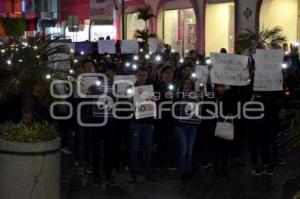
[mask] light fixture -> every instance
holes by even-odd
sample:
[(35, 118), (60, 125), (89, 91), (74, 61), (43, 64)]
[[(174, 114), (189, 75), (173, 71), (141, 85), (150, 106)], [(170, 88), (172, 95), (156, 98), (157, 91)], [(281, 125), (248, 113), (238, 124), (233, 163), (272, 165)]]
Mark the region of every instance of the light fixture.
[(207, 65), (211, 64), (211, 60), (209, 59), (207, 59), (206, 62), (206, 64), (209, 64)]
[(12, 64), (11, 60), (7, 60), (6, 62), (9, 66), (10, 65)]
[(280, 66), (284, 69), (287, 69), (288, 67), (289, 66), (285, 63), (284, 63)]
[(135, 64), (133, 64), (132, 67), (133, 70), (135, 70), (139, 67)]
[(125, 66), (128, 67), (130, 67), (130, 63), (128, 62), (126, 62)]
[(145, 59), (148, 59), (146, 60), (150, 59), (150, 55), (148, 54), (146, 54), (145, 57)]
[(133, 60), (135, 60), (135, 61), (139, 60), (139, 57), (136, 55), (134, 55)]
[(74, 74), (74, 70), (72, 69), (70, 69), (69, 72), (70, 74)]
[(101, 81), (97, 80), (96, 82), (96, 86), (100, 86), (101, 85)]
[(51, 75), (49, 74), (47, 74), (46, 77), (46, 79), (51, 79)]
[(36, 45), (32, 48), (35, 50), (38, 48)]
[(169, 90), (173, 90), (174, 89), (174, 85), (171, 84), (168, 86)]
[(192, 75), (192, 78), (196, 78), (196, 73), (192, 73), (191, 77)]
[(157, 55), (155, 58), (155, 60), (159, 62), (160, 60), (161, 62), (161, 56)]
[(180, 63), (184, 63), (184, 59), (182, 57), (180, 60)]
[(175, 49), (171, 49), (171, 52), (174, 53), (176, 52)]
[(83, 51), (81, 51), (80, 54), (83, 55), (86, 53)]
[(74, 63), (78, 63), (78, 60), (76, 59), (74, 59)]

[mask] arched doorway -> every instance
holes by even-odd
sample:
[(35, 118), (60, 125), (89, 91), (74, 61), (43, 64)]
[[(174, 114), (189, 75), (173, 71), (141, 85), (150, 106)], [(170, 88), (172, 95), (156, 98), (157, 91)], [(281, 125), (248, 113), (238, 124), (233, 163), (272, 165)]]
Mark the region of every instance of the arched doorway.
[[(137, 13), (135, 12), (137, 9), (138, 8), (147, 5), (146, 1), (144, 0), (129, 0), (125, 1), (125, 38), (129, 39), (133, 38), (134, 33), (135, 29), (139, 28), (143, 28), (142, 26), (142, 22), (138, 20), (137, 19)], [(117, 22), (116, 26), (117, 32), (117, 36), (116, 34), (117, 39), (121, 39), (122, 28), (122, 6), (120, 0), (118, 4)], [(151, 26), (150, 29), (151, 31)]]
[(164, 39), (165, 43), (170, 44), (175, 50), (183, 55), (187, 52), (193, 49), (198, 49), (198, 16), (198, 12), (196, 8), (196, 2), (193, 0), (186, 1), (178, 0), (169, 1), (167, 0), (160, 0), (157, 5), (156, 14), (156, 32), (159, 38)]
[(296, 42), (300, 40), (300, 19), (298, 14), (300, 10), (300, 1), (298, 0), (259, 0), (257, 8), (256, 27), (257, 31), (261, 31), (264, 28), (272, 28), (279, 25), (283, 30), (282, 34), (286, 36), (288, 43), (292, 43)]
[(235, 4), (234, 0), (229, 0), (224, 3), (224, 1), (218, 1), (222, 3), (219, 3), (216, 1), (206, 0), (205, 23), (205, 52), (206, 56), (213, 52), (219, 52), (221, 48), (225, 48), (229, 53), (234, 53), (235, 26)]

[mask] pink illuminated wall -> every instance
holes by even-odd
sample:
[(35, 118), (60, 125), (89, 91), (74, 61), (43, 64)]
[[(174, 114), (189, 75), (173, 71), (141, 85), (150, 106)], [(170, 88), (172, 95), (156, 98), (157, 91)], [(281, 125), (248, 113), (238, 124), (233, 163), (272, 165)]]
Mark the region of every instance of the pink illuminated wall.
[(66, 21), (69, 15), (74, 15), (79, 16), (80, 21), (81, 20), (88, 19), (90, 18), (90, 11), (89, 13), (90, 7), (90, 0), (61, 0), (61, 19)]

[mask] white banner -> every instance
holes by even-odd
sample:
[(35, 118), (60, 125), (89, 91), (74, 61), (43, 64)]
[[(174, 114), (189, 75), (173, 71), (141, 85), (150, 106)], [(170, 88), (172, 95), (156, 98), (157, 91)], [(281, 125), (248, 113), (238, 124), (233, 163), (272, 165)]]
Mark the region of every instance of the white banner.
[(139, 48), (138, 41), (136, 40), (122, 40), (121, 43), (121, 53), (124, 54), (135, 54), (139, 52)]
[(149, 51), (153, 53), (159, 52), (157, 53), (164, 53), (165, 51), (164, 40), (155, 38), (150, 38), (148, 39)]
[(254, 91), (282, 91), (283, 89), (282, 62), (283, 64), (284, 55), (284, 51), (280, 50), (272, 49), (258, 49), (257, 48), (255, 56), (254, 54), (255, 64), (255, 68), (254, 87)]
[(101, 54), (107, 53), (111, 54), (115, 54), (116, 52), (115, 44), (115, 40), (99, 40), (98, 43), (98, 53)]
[(113, 15), (114, 1), (112, 0), (90, 0), (90, 19), (95, 20), (113, 20)]
[(136, 78), (135, 75), (115, 75), (114, 78), (114, 83), (116, 87), (116, 93), (119, 95), (125, 95), (126, 97), (128, 87), (132, 87), (135, 83), (136, 82)]
[(211, 79), (212, 83), (219, 84), (238, 86), (244, 86), (249, 84), (249, 71), (247, 66), (248, 64), (248, 57), (246, 56), (229, 54), (219, 53), (211, 53), (210, 60), (211, 58), (212, 64), (211, 75)]
[(136, 119), (139, 119), (151, 117), (156, 117), (156, 106), (155, 102), (149, 100), (149, 98), (154, 97), (154, 92), (153, 85), (147, 85), (145, 86), (139, 86), (134, 88), (134, 96), (133, 100), (134, 100), (135, 111), (135, 115)]
[[(48, 67), (55, 69), (64, 70), (69, 70), (71, 65), (71, 62), (69, 61), (70, 57), (70, 53), (66, 54), (68, 53), (57, 53), (48, 57), (49, 61), (52, 63), (48, 64)], [(58, 47), (61, 46), (61, 48), (65, 48), (67, 52), (72, 49), (74, 52), (75, 50), (75, 43), (52, 43), (51, 45), (50, 43), (50, 48)], [(63, 60), (65, 61), (62, 61)]]
[(195, 83), (195, 87), (196, 91), (199, 91), (200, 87), (200, 83), (201, 84), (204, 86), (207, 82), (209, 74), (208, 66), (204, 65), (197, 65), (196, 68), (195, 72), (196, 74), (197, 81)]

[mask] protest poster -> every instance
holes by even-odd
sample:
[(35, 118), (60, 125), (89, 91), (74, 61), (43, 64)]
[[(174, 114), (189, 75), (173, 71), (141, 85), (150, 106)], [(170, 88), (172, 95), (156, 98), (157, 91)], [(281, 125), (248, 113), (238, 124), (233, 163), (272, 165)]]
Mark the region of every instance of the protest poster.
[(75, 45), (75, 51), (76, 53), (80, 53), (83, 52), (85, 54), (92, 54), (93, 50), (92, 52), (92, 43), (90, 42), (76, 42)]
[(221, 53), (211, 53), (211, 57), (210, 57), (212, 64), (211, 75), (211, 79), (212, 83), (216, 84), (220, 84), (236, 86), (244, 86), (249, 84), (249, 71), (247, 66), (248, 64), (248, 57), (246, 56), (229, 54)]
[(127, 91), (128, 87), (133, 87), (136, 81), (136, 79), (135, 75), (115, 75), (114, 78), (114, 86), (117, 95), (127, 96)]
[(254, 56), (255, 64), (255, 68), (254, 85), (253, 87), (254, 91), (282, 91), (283, 89), (282, 62), (283, 64), (284, 55), (284, 51), (275, 49), (258, 49), (257, 48), (256, 53)]
[(48, 67), (53, 69), (64, 70), (69, 70), (71, 66), (70, 56), (70, 52), (71, 48), (73, 51), (75, 48), (75, 44), (73, 43), (51, 43), (49, 47), (50, 49), (55, 47), (58, 48), (65, 49), (65, 52), (67, 53), (56, 53), (48, 57), (49, 62)]
[(200, 87), (201, 84), (203, 86), (206, 85), (208, 79), (209, 73), (209, 71), (208, 66), (204, 65), (197, 65), (195, 71), (196, 75), (195, 90), (198, 91), (199, 91)]
[[(201, 119), (200, 119), (196, 116), (201, 115), (201, 106), (197, 106), (197, 104), (198, 100), (199, 100), (196, 92), (186, 92), (184, 93), (183, 94), (181, 104), (179, 105), (180, 111), (179, 122), (184, 123), (195, 124), (199, 124), (201, 123)], [(175, 108), (176, 110), (176, 105)]]
[(122, 40), (121, 43), (121, 53), (124, 54), (135, 54), (139, 52), (139, 48), (138, 41), (136, 40)]
[(156, 106), (155, 102), (148, 100), (153, 97), (154, 97), (154, 92), (153, 85), (145, 85), (147, 86), (142, 86), (134, 87), (134, 98), (133, 96), (135, 111), (135, 118), (138, 119), (153, 117), (156, 117)]
[(98, 43), (98, 53), (101, 54), (107, 53), (111, 54), (115, 54), (116, 52), (115, 44), (115, 40), (99, 40)]

